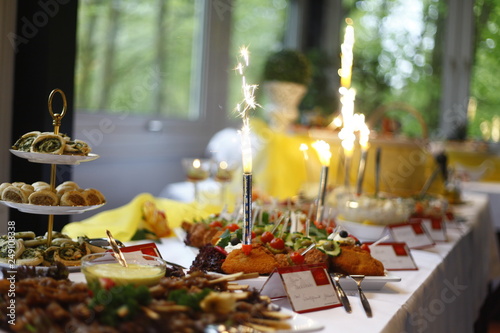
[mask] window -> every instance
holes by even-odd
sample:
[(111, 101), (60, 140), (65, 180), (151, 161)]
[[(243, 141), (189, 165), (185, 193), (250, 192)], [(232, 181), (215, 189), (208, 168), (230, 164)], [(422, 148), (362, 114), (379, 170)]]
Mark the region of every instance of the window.
[[(273, 1), (265, 0), (234, 0), (232, 32), (230, 43), (230, 57), (236, 66), (237, 61), (236, 57), (239, 53), (239, 48), (243, 46), (248, 46), (250, 53), (250, 67), (245, 74), (249, 83), (254, 84), (260, 84), (262, 81), (262, 75), (266, 59), (270, 54), (283, 48), (287, 14), (289, 4), (287, 0), (277, 0)], [(229, 101), (228, 110), (233, 110), (237, 103), (241, 102), (242, 95), (241, 90), (241, 77), (235, 72), (230, 74), (229, 83)]]
[(199, 59), (200, 50), (196, 49), (198, 42), (197, 35), (201, 30), (199, 25), (200, 19), (196, 1), (170, 0), (147, 0), (143, 1), (125, 0), (104, 1), (100, 0), (80, 0), (78, 23), (78, 42), (76, 78), (76, 110), (92, 113), (100, 110), (110, 113), (151, 114), (184, 119), (196, 118), (198, 109), (190, 105), (192, 78)]
[(468, 111), (469, 120), (468, 131), (468, 137), (475, 139), (481, 139), (487, 141), (500, 142), (500, 118), (498, 109), (500, 104), (500, 96), (498, 93), (500, 86), (497, 70), (500, 66), (500, 2), (493, 0), (475, 1), (474, 12), (476, 21), (475, 34), (475, 49), (474, 62), (471, 83), (471, 98)]
[[(368, 117), (377, 107), (395, 102), (404, 102), (420, 112), (429, 130), (436, 130), (438, 126), (442, 62), (441, 43), (446, 9), (442, 1), (434, 0), (413, 1), (409, 0), (370, 0), (356, 1), (346, 0), (344, 4), (346, 16), (352, 19), (355, 32), (354, 56), (352, 85), (356, 90), (356, 112), (364, 113)], [(418, 136), (422, 134), (421, 123), (410, 113), (399, 110), (390, 116), (400, 121), (404, 133), (410, 136)]]

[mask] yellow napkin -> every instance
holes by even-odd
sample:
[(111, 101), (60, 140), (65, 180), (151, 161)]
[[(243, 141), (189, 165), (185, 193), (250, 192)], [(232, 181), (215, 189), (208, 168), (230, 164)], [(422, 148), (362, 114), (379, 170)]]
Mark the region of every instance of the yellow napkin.
[(69, 223), (63, 228), (62, 232), (75, 239), (79, 236), (87, 236), (90, 238), (95, 238), (106, 237), (106, 230), (110, 231), (116, 239), (123, 241), (129, 241), (135, 233), (142, 220), (142, 210), (143, 204), (147, 201), (151, 201), (155, 203), (158, 209), (164, 210), (167, 216), (168, 226), (172, 229), (180, 226), (183, 221), (190, 221), (207, 217), (211, 214), (218, 212), (219, 208), (211, 206), (198, 207), (195, 203), (184, 203), (162, 198), (157, 198), (148, 193), (143, 193), (138, 195), (129, 203), (121, 207), (102, 212), (82, 221)]

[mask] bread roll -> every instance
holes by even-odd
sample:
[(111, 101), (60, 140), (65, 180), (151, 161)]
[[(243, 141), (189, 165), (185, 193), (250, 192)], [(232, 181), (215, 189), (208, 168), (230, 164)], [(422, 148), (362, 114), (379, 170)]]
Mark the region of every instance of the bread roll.
[(58, 205), (59, 201), (59, 197), (53, 192), (50, 190), (39, 190), (32, 193), (31, 193), (28, 199), (30, 204), (48, 206), (54, 206)]
[(61, 206), (85, 206), (88, 204), (87, 203), (84, 197), (80, 191), (76, 190), (69, 190), (71, 191), (67, 191), (61, 196), (60, 203)]
[(33, 186), (35, 191), (40, 188), (44, 188), (49, 187), (50, 189), (50, 184), (46, 183), (48, 182), (40, 181), (36, 181), (38, 182), (32, 183), (32, 187)]
[(85, 199), (86, 199), (87, 205), (91, 206), (92, 205), (99, 205), (105, 202), (105, 199), (101, 192), (95, 189), (89, 188), (91, 189), (85, 189), (82, 193)]
[(11, 185), (11, 186), (6, 187), (2, 192), (2, 197), (1, 197), (3, 201), (6, 201), (18, 203), (28, 203), (28, 198), (31, 193), (26, 193), (26, 191), (24, 191), (19, 187)]

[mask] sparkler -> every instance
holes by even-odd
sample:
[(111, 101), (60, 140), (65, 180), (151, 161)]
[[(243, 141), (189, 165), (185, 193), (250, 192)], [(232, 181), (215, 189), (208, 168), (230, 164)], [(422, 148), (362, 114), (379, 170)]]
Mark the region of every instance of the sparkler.
[(242, 251), (247, 255), (251, 253), (252, 225), (252, 155), (250, 131), (250, 111), (254, 110), (259, 106), (256, 102), (254, 93), (258, 86), (246, 83), (245, 70), (249, 65), (249, 52), (247, 47), (243, 46), (240, 49), (238, 64), (235, 69), (242, 78), (242, 85), (243, 101), (237, 104), (236, 109), (238, 116), (242, 118), (243, 124), (242, 128), (240, 132), (242, 141), (243, 182), (243, 230)]
[(328, 178), (328, 174), (331, 156), (330, 148), (329, 144), (322, 140), (318, 140), (312, 143), (312, 147), (315, 149), (318, 154), (322, 167), (320, 177), (320, 183), (317, 202), (316, 221), (321, 222), (323, 218), (325, 197), (326, 197), (326, 191)]

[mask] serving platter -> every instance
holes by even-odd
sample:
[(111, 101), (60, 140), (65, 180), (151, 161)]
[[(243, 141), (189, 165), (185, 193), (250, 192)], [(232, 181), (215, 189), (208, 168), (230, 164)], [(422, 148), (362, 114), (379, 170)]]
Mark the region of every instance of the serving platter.
[(25, 152), (17, 150), (11, 149), (10, 148), (10, 152), (16, 156), (26, 159), (31, 162), (36, 163), (52, 164), (65, 165), (77, 165), (83, 162), (92, 161), (100, 157), (99, 155), (91, 153), (87, 155), (67, 155), (49, 154), (41, 153)]
[[(8, 271), (16, 271), (22, 267), (24, 266), (22, 265), (13, 265), (11, 268), (10, 264), (4, 263), (0, 263), (0, 268), (4, 268), (8, 269)], [(70, 273), (79, 272), (81, 271), (81, 266), (66, 266), (66, 267)], [(34, 267), (36, 272), (45, 272), (51, 267), (43, 266), (32, 266)], [(7, 278), (2, 276), (2, 270), (0, 269), (0, 279), (5, 278)]]
[(37, 205), (22, 203), (18, 203), (7, 201), (0, 200), (0, 204), (1, 203), (9, 207), (14, 208), (22, 212), (26, 213), (48, 215), (67, 215), (80, 214), (89, 211), (97, 209), (106, 204), (104, 203), (99, 205), (85, 206), (49, 206)]
[[(323, 325), (303, 315), (294, 312), (286, 308), (282, 307), (280, 311), (287, 315), (289, 315), (291, 318), (285, 321), (291, 326), (291, 330), (277, 330), (276, 333), (301, 333), (317, 331), (323, 329), (324, 327)], [(69, 280), (70, 280), (76, 283), (86, 283), (83, 273), (79, 272), (74, 272), (69, 275)]]

